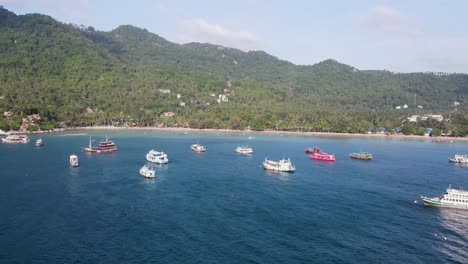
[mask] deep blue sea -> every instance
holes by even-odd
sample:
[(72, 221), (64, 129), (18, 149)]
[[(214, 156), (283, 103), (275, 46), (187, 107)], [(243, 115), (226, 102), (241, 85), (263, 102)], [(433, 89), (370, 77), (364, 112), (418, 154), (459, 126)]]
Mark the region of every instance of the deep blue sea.
[[(375, 138), (273, 136), (253, 134), (233, 134), (138, 131), (74, 131), (42, 136), (46, 146), (35, 148), (34, 143), (38, 136), (32, 136), (28, 145), (0, 144), (0, 263), (289, 263), (468, 263), (468, 211), (445, 209), (425, 208), (419, 200), (419, 195), (440, 196), (449, 185), (468, 188), (468, 168), (448, 163), (447, 158), (454, 153), (468, 153), (468, 142), (438, 143), (427, 140)], [(165, 151), (169, 156), (170, 164), (156, 167), (157, 179), (150, 180), (139, 177), (138, 170), (146, 163), (145, 154), (152, 148)], [(119, 150), (111, 154), (88, 154), (80, 151), (80, 147), (88, 145), (88, 134), (98, 141), (107, 135), (118, 145)], [(291, 158), (298, 171), (292, 174), (266, 172), (260, 167), (265, 157), (272, 159)], [(338, 161), (331, 163), (310, 160), (303, 149), (315, 146), (335, 155)], [(348, 153), (367, 150), (375, 155), (372, 161), (351, 160)], [(246, 143), (254, 148), (254, 156), (244, 156), (234, 153), (234, 147)], [(202, 143), (208, 151), (200, 154), (190, 152), (189, 144)], [(72, 153), (79, 155), (80, 167), (72, 169), (67, 161)]]

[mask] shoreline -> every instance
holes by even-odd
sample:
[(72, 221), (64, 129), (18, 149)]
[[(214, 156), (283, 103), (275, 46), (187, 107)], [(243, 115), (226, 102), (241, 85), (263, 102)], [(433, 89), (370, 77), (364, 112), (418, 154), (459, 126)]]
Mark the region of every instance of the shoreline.
[(438, 142), (463, 141), (468, 141), (468, 137), (447, 137), (441, 136), (435, 137), (415, 135), (391, 134), (361, 134), (326, 132), (311, 132), (289, 131), (280, 131), (268, 130), (264, 131), (244, 130), (222, 129), (203, 129), (187, 128), (155, 127), (121, 127), (95, 126), (93, 127), (78, 127), (68, 128), (65, 130), (145, 130), (162, 131), (185, 132), (200, 132), (223, 133), (233, 133), (246, 134), (246, 133), (262, 135), (284, 135), (307, 136), (312, 136), (325, 137), (329, 136), (336, 137), (357, 137), (399, 139), (421, 139), (430, 140)]

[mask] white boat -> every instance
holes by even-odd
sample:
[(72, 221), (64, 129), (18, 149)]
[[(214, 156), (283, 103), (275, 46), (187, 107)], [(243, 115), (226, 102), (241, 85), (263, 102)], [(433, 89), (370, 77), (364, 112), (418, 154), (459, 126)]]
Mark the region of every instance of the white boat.
[(251, 147), (245, 146), (238, 146), (235, 150), (237, 153), (242, 154), (253, 154), (253, 149)]
[(455, 154), (453, 157), (449, 158), (449, 162), (460, 163), (468, 163), (468, 155), (465, 155)]
[(191, 144), (191, 149), (196, 152), (204, 152), (207, 150), (204, 148), (205, 147), (199, 144), (193, 144), (192, 146)]
[(291, 159), (281, 159), (281, 160), (277, 162), (275, 161), (269, 160), (265, 158), (265, 161), (263, 162), (263, 166), (265, 170), (269, 170), (283, 172), (293, 172), (295, 171), (295, 167), (292, 164), (290, 160)]
[(432, 198), (423, 196), (421, 196), (425, 206), (440, 207), (447, 208), (464, 209), (468, 209), (468, 191), (462, 190), (454, 189), (449, 186), (444, 194), (440, 197), (436, 197)]
[(2, 142), (5, 143), (28, 143), (30, 140), (28, 136), (26, 135), (10, 135), (5, 138), (2, 138)]
[(35, 144), (37, 147), (40, 147), (44, 145), (44, 143), (42, 139), (41, 138), (37, 140)]
[(148, 167), (149, 166), (144, 165), (140, 170), (139, 172), (142, 177), (149, 178), (155, 178), (155, 170)]
[(147, 161), (158, 164), (164, 164), (168, 163), (168, 155), (163, 152), (158, 151), (151, 149), (146, 155), (146, 157)]
[(79, 166), (78, 159), (77, 155), (73, 154), (74, 155), (70, 155), (70, 161), (69, 161), (71, 166), (73, 167), (77, 167)]

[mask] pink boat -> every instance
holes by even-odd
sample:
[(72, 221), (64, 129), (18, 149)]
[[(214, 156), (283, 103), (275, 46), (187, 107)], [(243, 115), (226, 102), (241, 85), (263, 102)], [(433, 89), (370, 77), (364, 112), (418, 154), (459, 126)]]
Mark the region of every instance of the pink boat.
[(314, 160), (329, 161), (335, 161), (335, 157), (334, 154), (328, 154), (323, 152), (318, 148), (314, 148), (312, 151), (312, 155), (309, 155), (310, 159)]

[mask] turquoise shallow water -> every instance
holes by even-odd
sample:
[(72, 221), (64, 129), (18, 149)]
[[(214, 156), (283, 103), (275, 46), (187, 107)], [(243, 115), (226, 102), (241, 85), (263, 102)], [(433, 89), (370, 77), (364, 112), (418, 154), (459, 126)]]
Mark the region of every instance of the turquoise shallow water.
[[(267, 136), (234, 134), (230, 135), (143, 131), (75, 131), (43, 136), (46, 145), (40, 149), (34, 146), (35, 136), (29, 145), (0, 145), (0, 263), (466, 263), (468, 258), (468, 211), (424, 208), (418, 199), (420, 195), (439, 196), (448, 185), (468, 187), (468, 168), (447, 163), (447, 158), (456, 153), (468, 153), (468, 143), (435, 143), (425, 140)], [(145, 162), (145, 154), (152, 148), (163, 150), (169, 155), (170, 164), (156, 167), (157, 179), (150, 180), (139, 177), (138, 170)], [(85, 133), (101, 139), (108, 134), (120, 148), (112, 154), (88, 154), (80, 152), (80, 147), (87, 145), (88, 137)], [(298, 170), (293, 175), (264, 172), (260, 165), (265, 157), (277, 159), (290, 157)], [(336, 163), (312, 162), (303, 152), (304, 148), (315, 146), (336, 155)], [(374, 154), (375, 161), (350, 160), (346, 155), (356, 151), (367, 151)], [(240, 156), (233, 149), (240, 144), (250, 144), (256, 152), (251, 156)], [(202, 143), (207, 149), (207, 153), (197, 154), (190, 151), (189, 144)], [(73, 152), (79, 156), (80, 168), (69, 168), (68, 159)]]

